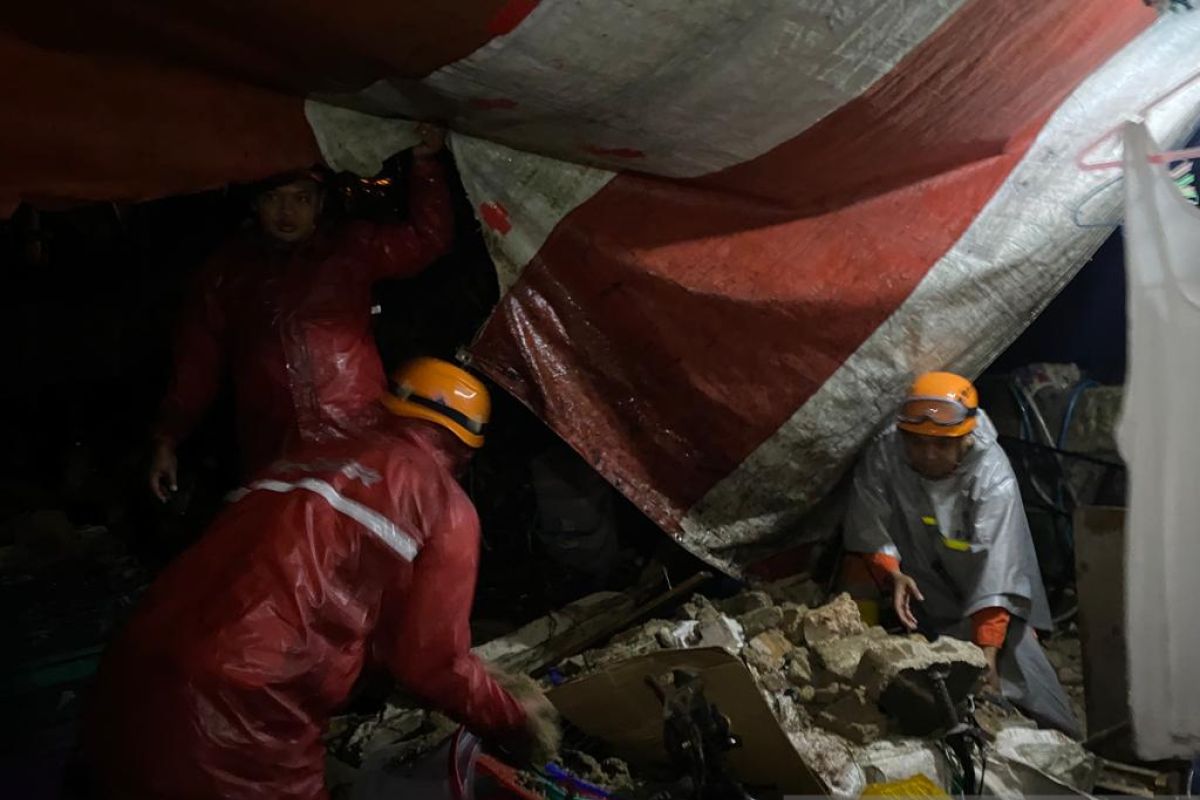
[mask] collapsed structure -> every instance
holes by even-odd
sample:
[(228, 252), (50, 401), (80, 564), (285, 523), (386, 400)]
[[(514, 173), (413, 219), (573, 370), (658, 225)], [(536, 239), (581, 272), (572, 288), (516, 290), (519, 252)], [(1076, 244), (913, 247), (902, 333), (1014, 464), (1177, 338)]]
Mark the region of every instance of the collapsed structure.
[[(718, 601), (697, 593), (669, 619), (650, 619), (613, 636), (607, 643), (561, 660), (545, 679), (547, 686), (596, 675), (639, 658), (665, 651), (718, 648), (742, 659), (762, 697), (800, 758), (832, 794), (856, 797), (867, 784), (922, 774), (948, 792), (959, 783), (959, 771), (942, 738), (946, 727), (934, 708), (906, 709), (898, 691), (903, 684), (919, 683), (930, 671), (941, 670), (951, 694), (962, 698), (975, 690), (988, 665), (982, 651), (972, 643), (945, 637), (930, 642), (918, 635), (895, 635), (865, 624), (854, 601), (845, 593), (822, 604), (823, 588), (802, 577), (758, 587)], [(1024, 791), (1087, 792), (1094, 788), (1098, 761), (1079, 744), (1054, 731), (1042, 731), (1013, 708), (982, 700), (975, 705), (975, 717), (988, 736), (986, 790), (1015, 797)], [(456, 727), (438, 715), (390, 704), (378, 717), (347, 721), (331, 748), (335, 762), (349, 779), (351, 767), (385, 759), (405, 761), (421, 757)], [(612, 759), (603, 742), (592, 741), (598, 752), (567, 755), (576, 765), (593, 763), (592, 777), (614, 776), (610, 790), (628, 792), (622, 761)], [(535, 630), (551, 628), (542, 619), (478, 650), (512, 656)], [(635, 788), (645, 777), (644, 764), (631, 764)], [(570, 606), (558, 617), (558, 633), (572, 623)], [(586, 597), (581, 607), (594, 607), (596, 600)]]

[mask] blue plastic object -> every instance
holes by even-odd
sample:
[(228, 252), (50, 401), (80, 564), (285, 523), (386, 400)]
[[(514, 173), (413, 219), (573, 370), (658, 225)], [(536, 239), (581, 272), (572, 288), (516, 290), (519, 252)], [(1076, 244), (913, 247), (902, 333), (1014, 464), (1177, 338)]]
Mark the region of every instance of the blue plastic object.
[(604, 789), (575, 777), (556, 764), (550, 763), (545, 766), (544, 770), (545, 774), (555, 780), (568, 784), (574, 788), (591, 795), (606, 798), (613, 798), (612, 794)]

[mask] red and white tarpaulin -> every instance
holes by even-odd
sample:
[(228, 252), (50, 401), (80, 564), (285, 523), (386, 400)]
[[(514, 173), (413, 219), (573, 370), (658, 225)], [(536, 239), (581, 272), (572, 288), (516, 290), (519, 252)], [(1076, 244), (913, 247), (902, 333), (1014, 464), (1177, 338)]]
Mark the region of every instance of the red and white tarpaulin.
[[(813, 18), (778, 19), (731, 28), (775, 55), (771, 82), (753, 84), (759, 53), (718, 46), (724, 56), (711, 72), (669, 50), (647, 84), (601, 93), (621, 121), (627, 107), (647, 116), (645, 136), (588, 121), (555, 141), (580, 141), (674, 179), (571, 164), (483, 139), (456, 139), (456, 155), (509, 292), (474, 347), (475, 362), (523, 399), (631, 498), (690, 549), (724, 566), (737, 566), (739, 547), (800, 532), (800, 519), (831, 487), (916, 372), (938, 366), (976, 374), (1023, 329), (1111, 231), (1077, 228), (1072, 212), (1104, 177), (1078, 171), (1073, 155), (1100, 131), (1200, 64), (1193, 49), (1196, 21), (1170, 18), (1132, 42), (1142, 18), (1136, 8), (1122, 20), (1118, 4), (1050, 4), (1036, 10), (998, 3), (913, 5), (877, 3), (872, 14), (842, 15), (846, 28), (805, 29)], [(526, 60), (541, 21), (556, 32), (572, 29), (561, 6), (537, 12), (514, 35), (512, 61)], [(637, 62), (656, 60), (643, 23), (612, 51)], [(1194, 94), (1158, 120), (1176, 137), (1190, 130), (1199, 95)], [(692, 152), (678, 102), (696, 102), (701, 143)], [(555, 34), (563, 49), (542, 58), (566, 58), (583, 45)], [(742, 107), (722, 116), (713, 98), (735, 95)], [(455, 64), (452, 75), (470, 75), (477, 87), (485, 71)], [(502, 42), (489, 46), (486, 63), (502, 63)], [(774, 120), (765, 127), (755, 92)], [(1116, 58), (1078, 85), (1116, 50)], [(791, 51), (780, 41), (809, 43)]]
[[(631, 499), (689, 548), (721, 566), (737, 567), (740, 547), (793, 533), (805, 512), (827, 492), (915, 372), (936, 366), (976, 373), (1034, 317), (1109, 232), (1075, 226), (1073, 210), (1108, 175), (1079, 172), (1073, 156), (1091, 138), (1200, 65), (1200, 15), (1156, 15), (1139, 0), (905, 0), (733, 2), (729, 0), (492, 0), (407, 8), (365, 0), (322, 5), (212, 3), (199, 10), (134, 0), (102, 4), (50, 0), (2, 25), (0, 58), (38, 77), (36, 88), (0, 88), (0, 97), (33, 128), (0, 132), (0, 199), (143, 197), (249, 179), (325, 156), (334, 165), (369, 171), (412, 134), (396, 117), (450, 119), (456, 157), (507, 292), (472, 349), (476, 364), (528, 404)], [(1192, 92), (1155, 111), (1149, 123), (1161, 142), (1189, 133), (1200, 98)], [(65, 3), (75, 11), (56, 27), (39, 18)], [(105, 40), (93, 33), (116, 19), (127, 27)], [(1088, 208), (1112, 209), (1108, 193)]]

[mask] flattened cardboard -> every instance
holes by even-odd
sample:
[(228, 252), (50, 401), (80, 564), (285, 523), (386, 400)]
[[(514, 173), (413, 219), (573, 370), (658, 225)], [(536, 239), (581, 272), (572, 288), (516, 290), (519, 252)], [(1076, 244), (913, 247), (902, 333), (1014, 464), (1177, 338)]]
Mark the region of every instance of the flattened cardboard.
[(784, 794), (825, 795), (830, 793), (822, 780), (805, 764), (774, 716), (744, 662), (719, 647), (658, 651), (621, 662), (551, 690), (548, 696), (564, 717), (584, 732), (609, 744), (620, 757), (635, 763), (663, 763), (667, 759), (662, 740), (663, 712), (661, 703), (645, 680), (649, 676), (657, 677), (681, 667), (701, 674), (708, 700), (730, 719), (732, 731), (743, 739), (743, 746), (729, 753), (727, 762), (732, 772), (744, 783), (754, 786), (774, 787)]

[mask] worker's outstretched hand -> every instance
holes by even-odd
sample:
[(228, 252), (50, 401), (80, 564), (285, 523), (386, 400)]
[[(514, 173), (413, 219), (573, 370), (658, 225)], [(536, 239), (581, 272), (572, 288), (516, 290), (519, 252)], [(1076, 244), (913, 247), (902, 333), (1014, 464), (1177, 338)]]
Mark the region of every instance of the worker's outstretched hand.
[(561, 730), (557, 711), (547, 698), (540, 693), (525, 698), (521, 698), (520, 702), (526, 714), (526, 734), (528, 741), (528, 755), (530, 762), (536, 765), (543, 765), (557, 758), (561, 741)]
[(917, 629), (918, 624), (912, 609), (913, 598), (922, 603), (924, 599), (914, 579), (900, 572), (895, 572), (892, 577), (893, 581), (893, 597), (894, 609), (902, 624), (910, 631)]
[(445, 129), (441, 126), (431, 123), (421, 123), (416, 130), (421, 139), (421, 143), (413, 147), (413, 154), (418, 157), (430, 157), (441, 151), (445, 144)]
[(171, 492), (178, 491), (178, 465), (174, 447), (169, 441), (161, 440), (156, 443), (152, 456), (149, 477), (149, 482), (152, 493), (162, 502), (166, 502)]
[(558, 713), (537, 684), (525, 675), (516, 675), (491, 668), (491, 673), (497, 681), (522, 707), (526, 717), (524, 729), (514, 735), (511, 740), (504, 742), (505, 748), (517, 760), (540, 767), (557, 758), (561, 739), (561, 732)]

